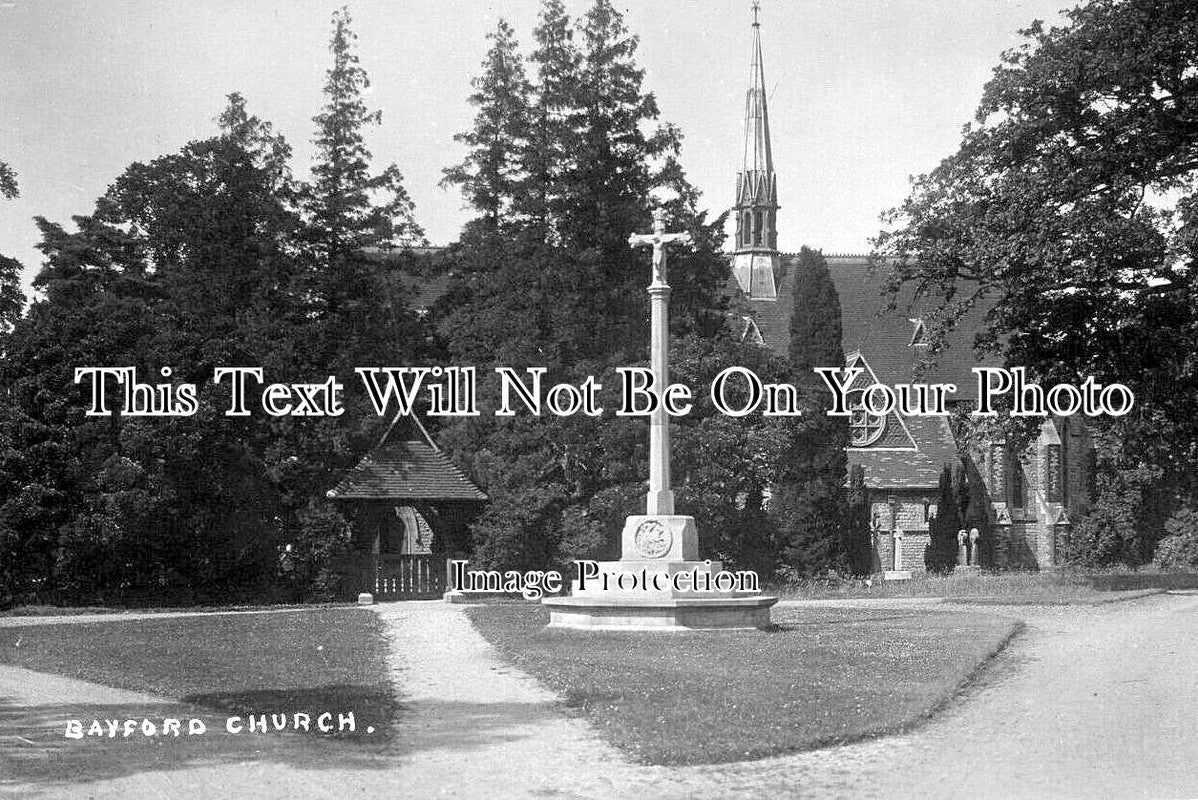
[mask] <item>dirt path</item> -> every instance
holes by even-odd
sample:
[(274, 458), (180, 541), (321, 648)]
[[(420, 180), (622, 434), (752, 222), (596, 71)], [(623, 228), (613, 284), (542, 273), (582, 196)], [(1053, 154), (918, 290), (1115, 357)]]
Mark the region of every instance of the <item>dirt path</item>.
[[(113, 772), (72, 781), (70, 762), (62, 762), (51, 781), (31, 783), (0, 773), (0, 797), (218, 798), (485, 798), (758, 797), (787, 798), (1110, 798), (1198, 796), (1198, 738), (1191, 732), (1198, 707), (1198, 596), (1174, 594), (1106, 606), (994, 609), (1027, 619), (1029, 629), (1000, 660), (987, 679), (941, 717), (912, 733), (829, 750), (738, 764), (684, 768), (647, 767), (628, 763), (581, 719), (562, 714), (554, 696), (524, 674), (501, 663), (458, 608), (438, 602), (394, 604), (377, 607), (391, 637), (392, 663), (404, 708), (397, 739), (386, 751), (349, 758), (345, 749), (271, 736), (257, 740), (206, 738), (205, 748), (180, 758), (177, 750), (132, 756), (127, 749), (97, 749), (93, 758), (111, 758)], [(106, 710), (129, 708), (156, 714), (155, 698), (106, 695), (104, 687), (0, 670), (0, 710), (17, 708), (28, 717), (30, 705), (43, 717), (77, 713), (83, 699)], [(7, 751), (25, 753), (21, 742), (0, 739), (0, 766)], [(61, 759), (61, 749), (44, 755)]]

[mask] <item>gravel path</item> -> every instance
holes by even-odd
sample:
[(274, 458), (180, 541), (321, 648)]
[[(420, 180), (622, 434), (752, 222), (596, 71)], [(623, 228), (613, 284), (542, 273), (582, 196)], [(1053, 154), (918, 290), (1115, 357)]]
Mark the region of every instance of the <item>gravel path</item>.
[[(204, 736), (213, 752), (130, 766), (84, 783), (70, 781), (68, 773), (47, 784), (29, 785), (4, 774), (5, 755), (23, 744), (0, 738), (0, 797), (220, 798), (485, 798), (760, 797), (783, 798), (1074, 798), (1198, 797), (1198, 739), (1192, 731), (1198, 705), (1198, 594), (1171, 594), (1106, 606), (993, 609), (1026, 619), (1029, 628), (999, 660), (986, 679), (940, 717), (912, 733), (826, 750), (733, 765), (669, 768), (632, 765), (598, 737), (582, 718), (562, 714), (556, 698), (525, 674), (502, 663), (457, 607), (436, 601), (375, 606), (387, 627), (403, 710), (397, 738), (387, 750), (352, 762), (341, 748), (279, 736), (227, 742)], [(105, 688), (8, 669), (0, 671), (0, 710), (34, 702), (43, 711), (81, 700), (152, 710), (156, 698), (103, 695)]]
[[(1012, 607), (993, 609), (1026, 619), (1029, 628), (1003, 656), (985, 680), (939, 718), (911, 733), (833, 749), (739, 764), (680, 768), (649, 768), (629, 764), (574, 721), (556, 718), (543, 691), (521, 672), (501, 665), (456, 608), (439, 604), (407, 604), (379, 609), (393, 631), (401, 673), (412, 687), (411, 707), (428, 709), (416, 738), (441, 739), (446, 748), (430, 764), (457, 765), (450, 773), (427, 769), (419, 757), (403, 768), (413, 786), (469, 798), (492, 796), (499, 785), (506, 797), (653, 797), (1070, 798), (1198, 797), (1198, 737), (1192, 734), (1198, 703), (1198, 594), (1173, 594), (1106, 606)], [(522, 713), (500, 738), (491, 724), (477, 730), (484, 708), (498, 696), (526, 705)], [(437, 698), (456, 697), (453, 710), (442, 708)]]

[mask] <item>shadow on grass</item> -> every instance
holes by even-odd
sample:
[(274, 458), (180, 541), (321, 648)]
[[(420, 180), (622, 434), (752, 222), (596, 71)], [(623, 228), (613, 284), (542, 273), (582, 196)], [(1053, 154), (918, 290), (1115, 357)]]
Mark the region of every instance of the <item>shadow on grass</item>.
[[(183, 703), (122, 705), (100, 704), (18, 704), (10, 698), (0, 697), (0, 789), (27, 784), (48, 787), (118, 778), (146, 772), (251, 761), (268, 761), (305, 769), (330, 769), (334, 768), (383, 769), (395, 764), (386, 725), (370, 737), (359, 731), (357, 742), (344, 741), (343, 735), (286, 731), (228, 733), (224, 727), (229, 715)], [(122, 728), (110, 739), (107, 725), (102, 722), (105, 735), (71, 739), (65, 736), (67, 720), (80, 720), (85, 733), (94, 720), (137, 720), (136, 730), (125, 739)], [(144, 735), (140, 728), (143, 718), (151, 721), (160, 733), (164, 718), (181, 719), (181, 736)], [(201, 719), (206, 729), (202, 735), (188, 735), (189, 719)], [(328, 697), (329, 686), (317, 691)], [(332, 709), (334, 729), (337, 709)]]
[(1087, 580), (1092, 588), (1097, 591), (1124, 591), (1150, 589), (1181, 590), (1198, 589), (1198, 574), (1182, 573), (1113, 573), (1111, 574), (1087, 576)]

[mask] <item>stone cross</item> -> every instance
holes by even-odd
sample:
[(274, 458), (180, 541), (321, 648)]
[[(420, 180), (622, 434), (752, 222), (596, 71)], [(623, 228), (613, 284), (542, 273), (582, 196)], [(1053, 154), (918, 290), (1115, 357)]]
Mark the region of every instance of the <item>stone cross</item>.
[(653, 274), (651, 287), (668, 285), (666, 279), (667, 246), (674, 243), (685, 244), (691, 243), (693, 237), (688, 233), (666, 233), (665, 226), (665, 210), (659, 207), (653, 213), (654, 223), (653, 233), (645, 235), (633, 234), (629, 237), (629, 246), (634, 247), (653, 246)]
[[(688, 233), (667, 233), (665, 227), (665, 209), (658, 208), (654, 212), (654, 232), (646, 235), (631, 234), (629, 244), (632, 248), (648, 246), (653, 247), (653, 267), (652, 280), (648, 288), (651, 312), (650, 362), (655, 392), (663, 392), (668, 382), (668, 301), (670, 288), (667, 283), (667, 247), (672, 244), (689, 244), (692, 240)], [(646, 515), (674, 515), (674, 499), (670, 484), (670, 454), (669, 423), (663, 404), (659, 403), (651, 417), (650, 436), (649, 490), (646, 501)]]

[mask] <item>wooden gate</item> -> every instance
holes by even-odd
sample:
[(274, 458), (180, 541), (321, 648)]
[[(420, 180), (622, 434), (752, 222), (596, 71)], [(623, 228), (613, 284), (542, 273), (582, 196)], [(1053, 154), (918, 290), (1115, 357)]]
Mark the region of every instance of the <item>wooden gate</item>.
[(442, 555), (426, 554), (410, 554), (406, 555), (380, 555), (374, 591), (376, 599), (427, 599), (440, 597), (445, 593), (447, 572), (445, 559)]

